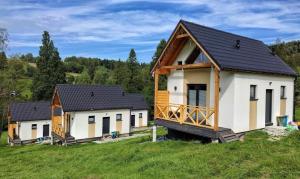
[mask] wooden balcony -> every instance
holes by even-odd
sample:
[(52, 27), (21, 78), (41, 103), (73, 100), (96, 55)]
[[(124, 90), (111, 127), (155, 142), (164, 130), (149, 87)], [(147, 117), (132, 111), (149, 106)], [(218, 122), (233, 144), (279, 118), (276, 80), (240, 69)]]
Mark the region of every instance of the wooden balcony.
[(215, 112), (213, 108), (204, 107), (179, 104), (169, 104), (157, 103), (155, 106), (155, 118), (158, 119), (172, 121), (181, 124), (185, 124), (192, 125), (194, 126), (207, 128), (214, 129), (214, 126), (210, 125), (212, 124), (212, 116), (213, 116)]
[(62, 126), (62, 117), (60, 116), (53, 116), (52, 123), (52, 132), (53, 132), (63, 138), (65, 138), (65, 134), (64, 130)]
[(171, 121), (181, 124), (187, 124), (199, 127), (202, 127), (212, 129), (215, 131), (219, 131), (218, 121), (219, 115), (218, 117), (219, 109), (219, 87), (220, 83), (219, 70), (217, 67), (214, 67), (214, 93), (213, 95), (214, 99), (213, 108), (208, 107), (194, 106), (187, 105), (183, 104), (169, 104), (169, 92), (166, 90), (159, 90), (158, 84), (160, 75), (168, 75), (170, 72), (170, 70), (182, 69), (191, 69), (210, 68), (212, 67), (210, 63), (200, 63), (198, 64), (194, 64), (166, 66), (162, 65), (156, 68), (154, 72), (155, 90), (155, 94), (154, 111), (155, 119), (159, 119)]

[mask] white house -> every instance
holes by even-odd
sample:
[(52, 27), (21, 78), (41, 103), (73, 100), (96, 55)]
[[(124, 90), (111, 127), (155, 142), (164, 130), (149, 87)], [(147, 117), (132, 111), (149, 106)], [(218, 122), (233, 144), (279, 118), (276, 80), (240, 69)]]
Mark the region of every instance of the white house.
[[(294, 81), (297, 74), (275, 54), (261, 41), (207, 27), (181, 20), (176, 27), (171, 36), (165, 48), (152, 71), (155, 77), (155, 114), (156, 124), (168, 127), (169, 129), (211, 138), (226, 141), (226, 138), (234, 139), (237, 133), (263, 128), (269, 125), (277, 125), (277, 118), (283, 116), (287, 117), (288, 121), (293, 121), (294, 101)], [(158, 89), (158, 83), (159, 75), (167, 75), (167, 89)]]
[(50, 101), (40, 101), (36, 102), (20, 102), (12, 103), (9, 108), (8, 123), (8, 139), (9, 143), (14, 144), (22, 144), (35, 142), (37, 138), (46, 137), (50, 137), (51, 135), (50, 131), (51, 127), (51, 105)]
[(127, 135), (131, 132), (131, 128), (147, 126), (148, 118), (147, 104), (146, 103), (143, 96), (138, 94), (130, 94), (124, 93), (122, 89), (118, 86), (88, 85), (58, 85), (56, 86), (52, 102), (52, 122), (53, 126), (52, 130), (52, 134), (55, 139), (65, 143), (80, 142), (100, 139), (106, 136), (112, 135), (112, 132), (117, 132), (121, 135)]

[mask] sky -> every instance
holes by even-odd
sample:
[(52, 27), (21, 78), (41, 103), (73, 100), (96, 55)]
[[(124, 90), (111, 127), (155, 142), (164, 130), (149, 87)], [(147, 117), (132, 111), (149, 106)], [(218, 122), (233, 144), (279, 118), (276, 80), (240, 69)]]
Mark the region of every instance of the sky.
[(100, 0), (24, 0), (0, 0), (0, 28), (6, 28), (9, 34), (9, 41), (6, 53), (12, 55), (26, 53), (31, 53), (38, 55), (39, 48), (43, 31), (48, 31), (62, 58), (70, 56), (96, 57), (110, 59), (117, 59), (126, 60), (131, 48), (135, 48), (139, 62), (150, 62), (160, 39), (168, 39), (179, 20), (182, 19), (196, 23), (260, 40), (267, 44), (273, 44), (278, 38), (282, 41), (300, 40), (300, 0), (293, 1), (287, 0), (278, 1), (246, 0), (241, 1), (207, 0)]

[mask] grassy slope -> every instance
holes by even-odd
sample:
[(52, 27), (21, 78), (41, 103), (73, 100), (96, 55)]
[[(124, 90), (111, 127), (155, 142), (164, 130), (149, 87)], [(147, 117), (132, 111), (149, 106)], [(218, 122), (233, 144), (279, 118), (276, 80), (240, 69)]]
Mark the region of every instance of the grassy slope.
[(177, 141), (171, 141), (155, 143), (145, 142), (150, 140), (149, 137), (128, 140), (116, 143), (102, 144), (85, 144), (66, 147), (58, 146), (33, 145), (18, 147), (0, 147), (0, 178), (7, 177), (15, 178), (18, 177), (34, 178), (47, 177), (66, 177), (79, 178), (83, 177), (136, 178), (188, 178), (211, 177), (232, 177), (236, 178), (251, 177), (279, 177), (277, 178), (290, 177), (299, 178), (300, 161), (299, 146), (300, 132), (295, 133), (287, 138), (280, 141), (272, 142), (266, 140), (267, 136), (261, 132), (254, 132), (247, 134), (245, 142), (239, 142), (224, 144), (198, 144), (193, 142)]

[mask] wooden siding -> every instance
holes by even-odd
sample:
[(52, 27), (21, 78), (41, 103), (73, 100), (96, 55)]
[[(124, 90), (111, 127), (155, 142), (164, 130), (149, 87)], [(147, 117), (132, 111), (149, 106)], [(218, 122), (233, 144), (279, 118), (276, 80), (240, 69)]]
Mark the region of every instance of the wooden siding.
[(286, 99), (281, 99), (280, 102), (280, 115), (283, 116), (281, 115), (286, 115)]
[(249, 120), (249, 129), (252, 130), (256, 129), (257, 127), (257, 102), (256, 100), (254, 101), (250, 101), (250, 105)]
[[(169, 103), (169, 92), (166, 90), (159, 90), (157, 91), (156, 92), (156, 104), (161, 104), (159, 105), (167, 106)], [(157, 105), (155, 108), (156, 110), (154, 111), (156, 111), (155, 115), (157, 116), (158, 112)], [(163, 112), (168, 112), (166, 111), (165, 111)]]
[(63, 138), (65, 137), (65, 133), (62, 127), (62, 117), (60, 116), (52, 116), (52, 131), (55, 132), (55, 133)]
[(13, 134), (13, 130), (17, 128), (17, 124), (13, 123), (9, 124), (8, 125), (8, 135), (12, 140), (14, 138)]
[(31, 133), (32, 131), (31, 136), (32, 139), (36, 139), (37, 137), (37, 129), (32, 129)]
[(116, 130), (120, 133), (122, 133), (122, 121), (116, 121)]
[(92, 124), (88, 124), (88, 137), (91, 138), (95, 137), (95, 123), (90, 123)]

